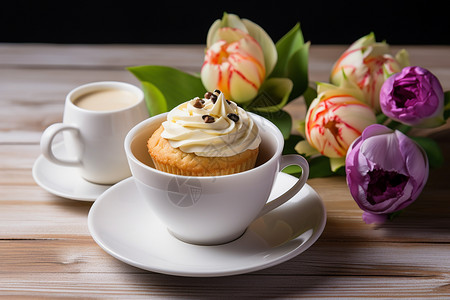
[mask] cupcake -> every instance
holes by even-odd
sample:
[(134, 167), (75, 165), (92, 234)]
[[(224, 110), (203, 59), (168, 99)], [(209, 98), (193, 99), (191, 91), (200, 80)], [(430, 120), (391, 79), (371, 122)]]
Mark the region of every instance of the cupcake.
[(189, 176), (212, 176), (232, 174), (248, 170), (255, 166), (261, 140), (258, 127), (249, 114), (235, 103), (226, 99), (218, 89), (212, 93), (208, 91), (203, 98), (197, 97), (181, 104), (169, 112), (167, 118), (148, 140), (147, 147), (156, 169), (174, 174)]

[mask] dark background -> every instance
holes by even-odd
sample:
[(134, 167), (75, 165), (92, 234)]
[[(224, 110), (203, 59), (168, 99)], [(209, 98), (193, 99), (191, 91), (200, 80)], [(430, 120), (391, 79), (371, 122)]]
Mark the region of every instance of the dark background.
[(260, 1), (137, 1), (33, 1), (11, 0), (2, 4), (0, 11), (0, 42), (20, 43), (24, 42), (41, 43), (93, 43), (98, 44), (111, 43), (158, 44), (204, 44), (208, 29), (215, 19), (222, 18), (223, 12), (234, 13), (243, 18), (249, 19), (263, 27), (272, 38), (276, 42), (298, 22), (301, 26), (305, 39), (313, 44), (349, 44), (360, 37), (373, 31), (378, 41), (384, 40), (391, 44), (431, 44), (446, 45), (450, 44), (450, 10), (446, 8), (447, 1), (363, 1), (331, 1), (270, 1), (265, 4)]

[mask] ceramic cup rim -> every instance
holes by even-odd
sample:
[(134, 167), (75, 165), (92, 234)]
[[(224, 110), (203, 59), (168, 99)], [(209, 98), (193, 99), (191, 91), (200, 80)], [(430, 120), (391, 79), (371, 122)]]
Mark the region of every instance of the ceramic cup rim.
[(157, 119), (162, 119), (161, 124), (164, 120), (164, 118), (169, 112), (165, 112), (151, 117), (139, 123), (132, 128), (125, 137), (124, 144), (126, 155), (134, 164), (140, 168), (158, 175), (161, 176), (173, 178), (174, 177), (184, 179), (195, 177), (201, 181), (211, 180), (211, 178), (227, 178), (239, 176), (245, 176), (249, 173), (256, 172), (263, 167), (272, 163), (281, 157), (284, 143), (284, 139), (282, 134), (278, 127), (266, 118), (250, 112), (246, 112), (253, 118), (260, 130), (267, 130), (259, 124), (263, 123), (269, 127), (272, 135), (276, 137), (276, 149), (269, 159), (249, 170), (237, 173), (225, 175), (199, 176), (173, 174), (158, 170), (156, 168), (149, 166), (137, 158), (134, 154), (131, 148), (132, 143), (136, 135)]
[[(94, 82), (90, 82), (76, 87), (69, 92), (66, 97), (66, 105), (70, 106), (70, 108), (81, 113), (88, 114), (101, 115), (118, 113), (132, 109), (140, 105), (144, 100), (144, 94), (142, 90), (136, 86), (130, 83), (118, 81), (98, 81)], [(103, 88), (114, 88), (118, 89), (125, 90), (135, 93), (138, 97), (138, 101), (133, 104), (119, 109), (109, 110), (91, 110), (79, 107), (74, 102), (77, 98), (87, 93), (91, 92), (96, 91)]]

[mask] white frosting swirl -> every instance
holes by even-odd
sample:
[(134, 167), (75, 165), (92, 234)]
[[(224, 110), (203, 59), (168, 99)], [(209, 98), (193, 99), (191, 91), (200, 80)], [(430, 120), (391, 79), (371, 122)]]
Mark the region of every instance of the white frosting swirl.
[[(177, 148), (186, 153), (195, 153), (196, 155), (210, 157), (226, 157), (235, 155), (243, 152), (249, 149), (256, 149), (259, 145), (261, 140), (258, 127), (248, 113), (232, 101), (227, 101), (221, 92), (215, 103), (210, 99), (203, 99), (195, 98), (179, 105), (169, 112), (166, 121), (162, 123), (164, 130), (161, 135), (163, 138), (167, 139), (172, 147)], [(214, 122), (210, 123), (206, 123), (203, 116), (208, 115), (214, 118)], [(197, 101), (204, 101), (203, 107), (198, 108), (194, 106)], [(236, 123), (233, 119), (237, 119), (233, 116), (229, 117), (229, 114), (234, 114), (239, 117)]]

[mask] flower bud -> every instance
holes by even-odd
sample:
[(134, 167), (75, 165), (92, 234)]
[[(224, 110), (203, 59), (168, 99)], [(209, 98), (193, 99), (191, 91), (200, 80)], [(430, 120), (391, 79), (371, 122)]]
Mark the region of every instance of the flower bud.
[(382, 86), (380, 93), (380, 104), (382, 112), (387, 116), (392, 119), (407, 125), (419, 127), (435, 127), (444, 124), (444, 92), (438, 79), (429, 71), (420, 67), (415, 66), (402, 68), (402, 71), (391, 76), (386, 80)]
[(387, 219), (387, 215), (401, 210), (416, 200), (426, 183), (428, 176), (429, 168), (427, 155), (422, 148), (411, 139), (399, 131), (394, 131), (381, 124), (375, 124), (367, 127), (362, 134), (350, 147), (347, 154), (345, 164), (347, 184), (354, 199), (360, 208), (364, 211), (363, 218), (366, 223), (381, 223)]
[(380, 112), (379, 97), (379, 93), (382, 85), (388, 76), (399, 71), (405, 66), (409, 64), (409, 60), (406, 51), (399, 51), (395, 57), (389, 54), (389, 45), (384, 42), (380, 43), (376, 43), (374, 34), (372, 33), (355, 41), (341, 56), (335, 63), (331, 71), (330, 82), (338, 86), (345, 76), (357, 85), (364, 93), (365, 102), (377, 112)]
[(376, 123), (376, 117), (373, 111), (368, 105), (361, 101), (361, 91), (356, 88), (352, 88), (345, 86), (336, 86), (325, 84), (319, 84), (317, 98), (313, 100), (307, 111), (305, 129), (306, 138), (310, 145), (317, 149), (321, 154), (330, 158), (340, 158), (345, 157), (349, 146), (355, 139), (359, 137), (364, 129), (371, 124)]
[(228, 28), (221, 28), (222, 36), (228, 38), (219, 40), (213, 44), (207, 49), (204, 62), (201, 71), (201, 79), (204, 86), (207, 90), (212, 90), (217, 89), (221, 90), (225, 97), (236, 102), (241, 103), (251, 100), (257, 95), (259, 88), (264, 80), (266, 72), (264, 62), (264, 57), (262, 49), (256, 40), (249, 35), (237, 29)]

